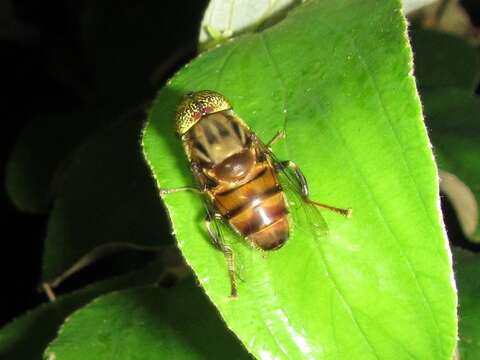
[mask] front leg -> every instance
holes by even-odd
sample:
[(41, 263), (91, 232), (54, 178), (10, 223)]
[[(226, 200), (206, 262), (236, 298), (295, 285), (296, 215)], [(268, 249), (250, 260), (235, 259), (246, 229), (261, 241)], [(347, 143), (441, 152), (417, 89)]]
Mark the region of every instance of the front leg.
[(202, 170), (202, 167), (196, 162), (191, 162), (191, 169), (195, 176), (199, 181), (201, 187), (195, 186), (183, 186), (175, 188), (160, 189), (160, 195), (164, 195), (179, 192), (185, 191), (189, 191), (194, 192), (198, 194), (203, 194), (206, 192), (207, 182), (208, 180)]
[(285, 131), (283, 130), (279, 130), (274, 136), (273, 138), (266, 143), (266, 147), (271, 151), (271, 146), (275, 144), (278, 141), (282, 139), (285, 139), (286, 135)]

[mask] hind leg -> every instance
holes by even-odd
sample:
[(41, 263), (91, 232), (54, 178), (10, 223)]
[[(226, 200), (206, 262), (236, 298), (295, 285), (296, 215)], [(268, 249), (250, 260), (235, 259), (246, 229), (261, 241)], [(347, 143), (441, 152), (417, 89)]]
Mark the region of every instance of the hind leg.
[(304, 201), (317, 207), (324, 208), (337, 213), (348, 218), (351, 217), (352, 209), (348, 208), (344, 209), (345, 208), (338, 208), (330, 205), (324, 204), (314, 201), (309, 198), (309, 190), (307, 181), (303, 173), (299, 167), (293, 161), (287, 160), (280, 163), (282, 167), (290, 168), (294, 173), (299, 185), (302, 196)]
[[(205, 224), (211, 240), (215, 247), (221, 251), (224, 255), (226, 259), (231, 286), (231, 291), (230, 298), (236, 298), (238, 294), (237, 293), (236, 277), (234, 255), (232, 249), (227, 245), (224, 242), (218, 229), (214, 229), (212, 226), (213, 221), (217, 220), (212, 218), (208, 213), (205, 219)], [(218, 216), (216, 213), (214, 216)]]

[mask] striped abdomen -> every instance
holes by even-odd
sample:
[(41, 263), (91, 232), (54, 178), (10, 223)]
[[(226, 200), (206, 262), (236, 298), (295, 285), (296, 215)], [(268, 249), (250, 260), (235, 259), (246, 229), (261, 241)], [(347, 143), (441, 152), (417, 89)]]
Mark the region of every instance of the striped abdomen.
[(217, 210), (230, 224), (235, 230), (261, 248), (267, 250), (279, 248), (288, 238), (289, 228), (285, 198), (275, 172), (250, 130), (239, 120), (232, 115), (224, 112), (207, 115), (199, 121), (190, 131), (186, 140), (186, 147), (192, 164), (196, 164), (194, 172), (201, 185), (205, 187)]
[(288, 213), (283, 192), (277, 180), (274, 170), (266, 163), (257, 165), (257, 169), (258, 173), (248, 182), (232, 189), (217, 193), (214, 201), (219, 211), (237, 231), (261, 248), (267, 250), (279, 248), (288, 238), (289, 232)]

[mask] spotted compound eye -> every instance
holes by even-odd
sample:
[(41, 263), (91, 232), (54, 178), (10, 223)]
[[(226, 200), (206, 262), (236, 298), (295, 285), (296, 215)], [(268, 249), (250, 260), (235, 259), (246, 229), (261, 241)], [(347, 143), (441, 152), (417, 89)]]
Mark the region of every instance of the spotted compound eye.
[(179, 135), (183, 135), (189, 131), (192, 127), (206, 115), (231, 109), (231, 105), (226, 97), (217, 92), (209, 90), (205, 90), (187, 94), (178, 107), (176, 115), (176, 131)]

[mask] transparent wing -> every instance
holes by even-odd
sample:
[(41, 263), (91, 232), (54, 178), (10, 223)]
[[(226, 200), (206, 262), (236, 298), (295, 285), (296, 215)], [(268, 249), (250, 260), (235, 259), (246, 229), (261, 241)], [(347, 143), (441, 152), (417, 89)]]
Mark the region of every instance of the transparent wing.
[(232, 232), (230, 228), (226, 223), (223, 218), (217, 215), (211, 203), (204, 198), (204, 203), (207, 213), (206, 224), (210, 239), (213, 245), (224, 254), (227, 263), (227, 267), (231, 286), (231, 297), (237, 297), (237, 290), (236, 279), (239, 277), (236, 270), (234, 255), (232, 248), (226, 243), (225, 238), (226, 233), (231, 233)]
[(294, 170), (287, 166), (277, 158), (275, 154), (264, 144), (258, 139), (261, 148), (267, 155), (270, 159), (277, 172), (278, 177), (287, 198), (289, 209), (294, 221), (294, 231), (304, 231), (315, 235), (315, 237), (323, 237), (327, 235), (328, 231), (328, 227), (326, 222), (319, 209), (314, 205), (306, 201), (307, 199), (301, 189), (307, 184), (302, 182)]
[(277, 172), (280, 182), (285, 192), (289, 207), (289, 212), (291, 213), (294, 222), (293, 227), (293, 231), (304, 231), (316, 236), (317, 237), (323, 237), (327, 235), (328, 231), (328, 227), (326, 222), (319, 209), (313, 205), (305, 201), (301, 191), (302, 185), (297, 178), (293, 170), (278, 163), (279, 165)]
[(229, 226), (226, 222), (222, 217), (218, 217), (212, 203), (205, 198), (203, 202), (205, 207), (207, 216), (206, 215), (207, 229), (209, 234), (213, 245), (220, 250), (224, 251), (224, 247), (226, 246), (226, 236), (232, 232)]

